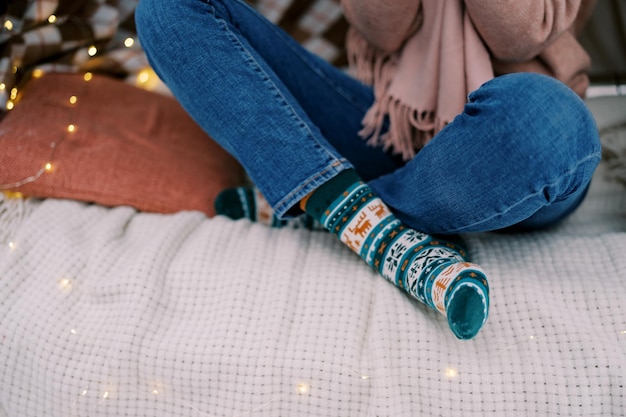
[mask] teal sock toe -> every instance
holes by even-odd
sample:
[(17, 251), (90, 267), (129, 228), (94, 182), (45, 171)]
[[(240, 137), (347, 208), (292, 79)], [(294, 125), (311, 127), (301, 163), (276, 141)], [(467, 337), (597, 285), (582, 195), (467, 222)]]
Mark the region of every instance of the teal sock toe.
[(446, 309), (448, 322), (450, 328), (457, 338), (464, 340), (471, 339), (476, 336), (486, 321), (488, 314), (488, 308), (489, 302), (486, 290), (479, 284), (468, 280), (459, 282), (453, 289), (449, 297)]
[(242, 198), (240, 193), (241, 189), (233, 188), (231, 189), (227, 189), (218, 194), (214, 202), (214, 207), (217, 214), (226, 216), (234, 220), (240, 219), (245, 217), (249, 217), (242, 203)]

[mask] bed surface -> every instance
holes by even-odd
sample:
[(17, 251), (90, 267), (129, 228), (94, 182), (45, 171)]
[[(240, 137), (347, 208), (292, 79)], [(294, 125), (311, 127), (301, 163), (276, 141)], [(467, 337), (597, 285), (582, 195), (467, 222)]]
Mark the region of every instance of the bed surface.
[[(486, 416), (626, 416), (626, 95), (603, 100), (589, 100), (603, 135), (606, 157), (595, 177), (585, 203), (570, 219), (552, 230), (521, 235), (491, 234), (464, 235), (476, 262), (489, 274), (491, 292), (491, 315), (484, 329), (471, 341), (458, 341), (447, 328), (445, 318), (411, 299), (383, 279), (328, 233), (293, 229), (271, 229), (244, 221), (235, 222), (219, 217), (209, 219), (197, 211), (162, 215), (58, 199), (34, 200), (11, 199), (0, 192), (0, 417), (205, 417)], [(313, 51), (341, 66), (342, 27), (336, 2), (252, 1)], [(584, 38), (594, 57), (595, 80), (624, 81), (623, 50), (624, 2), (601, 2)], [(145, 63), (113, 47), (104, 64), (125, 58), (115, 69), (124, 69), (132, 80)], [(133, 10), (128, 6), (120, 16), (123, 23)], [(116, 40), (130, 36), (123, 25)], [(16, 58), (26, 50), (19, 42)]]
[(498, 416), (507, 415), (626, 416), (626, 193), (622, 185), (605, 181), (601, 167), (582, 207), (569, 220), (553, 230), (522, 235), (490, 234), (465, 235), (475, 260), (489, 273), (493, 305), (486, 326), (473, 341), (458, 341), (448, 330), (443, 317), (425, 308), (379, 277), (328, 233), (293, 229), (272, 229), (245, 221), (234, 222), (221, 217), (209, 219), (194, 211), (168, 215), (141, 213), (127, 207), (108, 208), (63, 200), (27, 201), (1, 198), (0, 218), (0, 416)]

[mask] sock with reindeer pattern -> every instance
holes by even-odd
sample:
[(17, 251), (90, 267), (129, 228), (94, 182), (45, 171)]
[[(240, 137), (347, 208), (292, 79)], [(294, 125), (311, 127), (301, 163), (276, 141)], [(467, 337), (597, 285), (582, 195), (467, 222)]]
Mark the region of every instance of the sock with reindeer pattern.
[(449, 327), (458, 339), (471, 339), (476, 335), (487, 319), (489, 306), (489, 287), (484, 271), (478, 266), (467, 261), (465, 249), (457, 243), (447, 240), (439, 239), (412, 229), (402, 224), (391, 212), (384, 202), (374, 194), (368, 185), (362, 182), (352, 169), (341, 173), (315, 190), (301, 202), (301, 207), (328, 230), (333, 233), (346, 245), (386, 279), (418, 300), (446, 316)]

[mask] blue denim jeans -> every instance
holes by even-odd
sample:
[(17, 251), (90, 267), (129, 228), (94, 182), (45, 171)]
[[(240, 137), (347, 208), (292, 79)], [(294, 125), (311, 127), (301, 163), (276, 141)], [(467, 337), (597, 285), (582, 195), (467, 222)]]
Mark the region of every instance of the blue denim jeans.
[(368, 146), (358, 135), (363, 116), (374, 100), (372, 89), (304, 49), (285, 33), (240, 0), (141, 0), (136, 11), (136, 21), (140, 40), (154, 69), (197, 123), (240, 162), (280, 217), (296, 213), (299, 200), (343, 170), (353, 168), (406, 224), (423, 232), (443, 234), (504, 229), (514, 227), (534, 229), (554, 224), (572, 212), (581, 202), (600, 157), (600, 145), (594, 120), (582, 100), (560, 82), (546, 76), (524, 73), (496, 77), (471, 94), (463, 112), (439, 133), (411, 160), (406, 162), (380, 148)]

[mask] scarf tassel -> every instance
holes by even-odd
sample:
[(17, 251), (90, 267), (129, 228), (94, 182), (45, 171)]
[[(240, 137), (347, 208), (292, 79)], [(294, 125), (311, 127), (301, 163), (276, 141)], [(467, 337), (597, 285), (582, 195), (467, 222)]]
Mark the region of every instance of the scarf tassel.
[[(448, 123), (436, 117), (434, 111), (421, 111), (410, 106), (389, 94), (388, 90), (396, 70), (399, 58), (398, 54), (385, 53), (372, 47), (364, 38), (351, 28), (347, 35), (347, 50), (352, 51), (348, 56), (349, 63), (355, 77), (366, 84), (374, 86), (375, 101), (366, 113), (362, 121), (363, 128), (357, 133), (372, 147), (381, 147), (386, 151), (401, 155), (404, 160), (411, 160), (421, 148), (440, 130)], [(386, 116), (389, 120), (389, 130), (381, 134)]]

